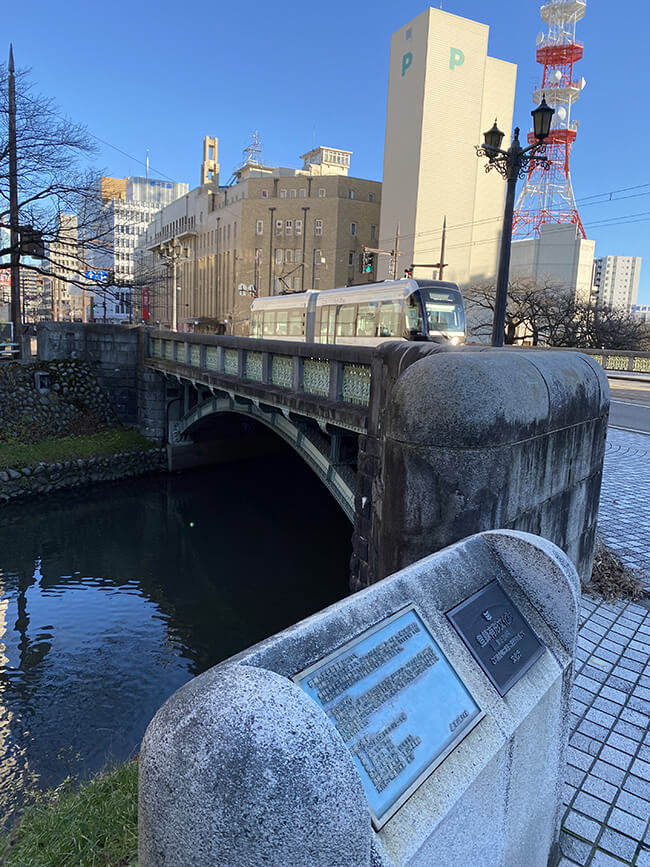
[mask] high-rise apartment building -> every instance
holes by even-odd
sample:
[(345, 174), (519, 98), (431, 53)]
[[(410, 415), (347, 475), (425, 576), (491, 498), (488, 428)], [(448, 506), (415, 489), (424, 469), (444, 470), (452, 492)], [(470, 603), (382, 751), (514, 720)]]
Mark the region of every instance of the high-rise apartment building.
[(134, 266), (137, 241), (160, 210), (188, 191), (188, 184), (141, 177), (128, 177), (121, 179), (102, 177), (100, 181), (89, 233), (92, 239), (87, 242), (86, 263), (89, 269), (112, 272), (114, 283), (103, 292), (99, 281), (90, 286), (96, 294), (95, 319), (113, 322), (129, 321), (132, 317)]
[(599, 305), (624, 309), (630, 312), (637, 301), (642, 261), (641, 257), (607, 256), (594, 259), (593, 268), (593, 293)]
[[(439, 262), (443, 219), (448, 223), (444, 277), (465, 286), (475, 281), (495, 280), (506, 183), (496, 171), (485, 173), (485, 159), (478, 159), (474, 147), (483, 143), (483, 132), (492, 126), (496, 117), (508, 143), (512, 120), (516, 72), (516, 65), (487, 56), (489, 27), (431, 7), (393, 34), (391, 42), (382, 200), (380, 249), (393, 249), (397, 234), (400, 251), (398, 277), (411, 264), (427, 264)], [(438, 276), (429, 269), (415, 270), (414, 277)], [(381, 277), (388, 276), (388, 257), (382, 257)]]
[[(318, 146), (302, 156), (302, 169), (266, 166), (251, 159), (235, 172), (235, 184), (220, 187), (214, 169), (212, 179), (161, 210), (142, 240), (141, 283), (145, 283), (141, 319), (172, 326), (175, 308), (178, 327), (190, 327), (204, 319), (216, 328), (225, 326), (228, 333), (247, 334), (251, 297), (329, 288), (375, 279), (375, 274), (363, 274), (363, 246), (377, 247), (382, 183), (348, 176), (351, 151)], [(171, 286), (176, 273), (175, 306)], [(212, 162), (216, 162), (216, 140), (211, 140), (214, 149)]]

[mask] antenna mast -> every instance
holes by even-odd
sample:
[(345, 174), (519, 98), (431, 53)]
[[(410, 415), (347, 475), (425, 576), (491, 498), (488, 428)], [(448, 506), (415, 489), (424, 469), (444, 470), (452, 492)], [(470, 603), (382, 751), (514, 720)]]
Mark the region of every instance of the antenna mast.
[[(540, 16), (548, 26), (547, 32), (537, 35), (536, 61), (543, 66), (542, 86), (533, 92), (533, 100), (537, 106), (544, 95), (548, 104), (555, 109), (550, 133), (545, 141), (546, 155), (551, 164), (547, 172), (539, 163), (531, 162), (525, 182), (516, 204), (513, 219), (513, 235), (518, 237), (539, 236), (541, 224), (575, 224), (584, 239), (586, 234), (578, 213), (570, 177), (569, 162), (571, 147), (576, 138), (578, 122), (571, 119), (572, 106), (585, 86), (584, 78), (574, 79), (574, 64), (583, 57), (583, 44), (577, 41), (575, 35), (577, 22), (585, 16), (586, 0), (551, 0), (540, 7)], [(530, 132), (527, 139), (530, 144), (535, 144), (534, 134)]]
[(262, 165), (262, 147), (258, 131), (254, 131), (251, 137), (251, 141), (245, 149), (244, 147), (242, 158), (242, 166), (249, 165)]

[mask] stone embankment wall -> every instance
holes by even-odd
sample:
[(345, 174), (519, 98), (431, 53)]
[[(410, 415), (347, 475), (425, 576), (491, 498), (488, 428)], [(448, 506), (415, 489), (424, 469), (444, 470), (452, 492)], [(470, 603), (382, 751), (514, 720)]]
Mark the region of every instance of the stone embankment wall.
[(137, 326), (118, 326), (112, 325), (52, 322), (42, 322), (37, 325), (38, 357), (43, 361), (61, 359), (82, 360), (88, 363), (95, 378), (108, 397), (111, 407), (121, 422), (134, 426), (138, 421), (138, 364), (141, 354), (141, 328)]
[[(52, 436), (61, 436), (72, 433), (91, 432), (95, 428), (114, 425), (117, 420), (106, 394), (97, 381), (89, 365), (84, 361), (64, 359), (46, 362), (3, 362), (0, 366), (0, 439), (14, 439), (24, 442), (32, 442)], [(40, 393), (36, 385), (35, 375), (38, 371), (49, 376), (49, 391)]]
[(167, 472), (167, 461), (166, 450), (161, 447), (149, 450), (115, 454), (110, 456), (71, 460), (59, 463), (43, 464), (29, 467), (0, 469), (0, 504), (17, 498), (36, 495), (61, 489), (82, 486), (90, 483), (122, 479), (158, 471)]

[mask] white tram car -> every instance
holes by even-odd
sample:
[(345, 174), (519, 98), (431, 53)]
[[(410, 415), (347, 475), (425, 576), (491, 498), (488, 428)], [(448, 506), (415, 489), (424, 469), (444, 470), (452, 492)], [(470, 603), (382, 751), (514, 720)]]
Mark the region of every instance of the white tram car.
[(401, 340), (464, 343), (466, 335), (465, 312), (462, 296), (457, 285), (449, 282), (407, 278), (399, 280), (321, 291), (310, 291), (255, 299), (251, 306), (250, 337), (334, 344), (376, 345), (389, 340)]

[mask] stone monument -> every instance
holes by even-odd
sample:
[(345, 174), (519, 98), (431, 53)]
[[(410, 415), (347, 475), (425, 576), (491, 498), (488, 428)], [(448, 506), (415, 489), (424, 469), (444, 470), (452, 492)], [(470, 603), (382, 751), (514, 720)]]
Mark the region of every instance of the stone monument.
[(426, 558), (216, 666), (178, 690), (157, 713), (146, 732), (140, 756), (140, 867), (261, 867), (433, 867), (514, 867), (544, 867), (556, 857), (568, 726), (573, 653), (577, 631), (580, 587), (575, 567), (560, 549), (540, 537), (504, 530), (478, 534)]

